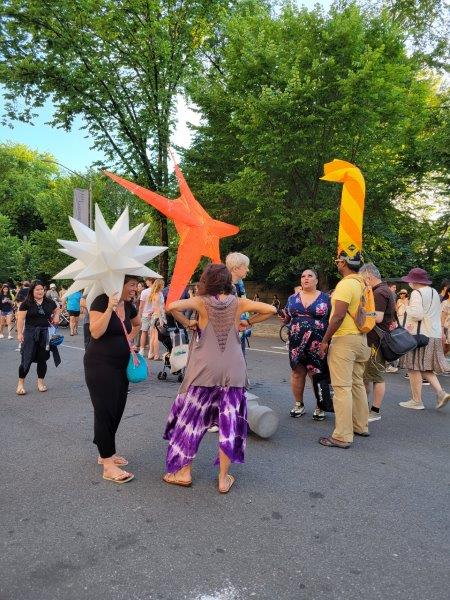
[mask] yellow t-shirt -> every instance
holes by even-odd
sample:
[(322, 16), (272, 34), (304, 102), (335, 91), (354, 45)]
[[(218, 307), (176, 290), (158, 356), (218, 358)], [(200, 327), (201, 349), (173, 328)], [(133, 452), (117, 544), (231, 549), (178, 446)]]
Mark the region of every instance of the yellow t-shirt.
[(335, 304), (336, 300), (340, 300), (349, 304), (348, 310), (342, 323), (338, 330), (334, 333), (333, 337), (361, 334), (355, 323), (351, 315), (355, 313), (359, 304), (362, 292), (362, 284), (350, 275), (343, 278), (337, 285), (332, 295), (332, 309), (330, 317), (332, 317), (335, 309)]

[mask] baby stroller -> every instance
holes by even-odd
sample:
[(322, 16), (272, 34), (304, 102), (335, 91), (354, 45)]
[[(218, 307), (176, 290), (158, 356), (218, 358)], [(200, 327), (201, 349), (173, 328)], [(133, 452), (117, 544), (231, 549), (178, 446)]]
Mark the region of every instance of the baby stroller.
[(184, 375), (185, 368), (184, 367), (174, 372), (172, 368), (171, 359), (171, 354), (174, 347), (181, 347), (188, 343), (188, 336), (186, 330), (180, 325), (172, 319), (173, 323), (168, 320), (168, 324), (163, 324), (158, 320), (156, 320), (155, 325), (158, 335), (158, 339), (168, 351), (163, 354), (163, 364), (162, 369), (157, 375), (158, 380), (166, 380), (168, 372), (170, 372), (177, 377), (177, 382), (182, 382)]
[(68, 311), (63, 311), (61, 310), (60, 314), (60, 318), (59, 327), (65, 328), (69, 327), (69, 316), (67, 312)]

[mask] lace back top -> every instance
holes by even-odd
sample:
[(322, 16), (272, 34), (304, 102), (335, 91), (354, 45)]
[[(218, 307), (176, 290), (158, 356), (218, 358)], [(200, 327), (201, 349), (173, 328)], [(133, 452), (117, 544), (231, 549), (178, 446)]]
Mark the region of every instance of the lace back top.
[(236, 296), (230, 294), (224, 300), (211, 296), (202, 297), (208, 317), (208, 322), (204, 330), (194, 334), (190, 345), (188, 362), (180, 393), (184, 393), (190, 385), (210, 387), (246, 387), (247, 381), (245, 360), (242, 351), (236, 325), (236, 321), (238, 310), (238, 300)]

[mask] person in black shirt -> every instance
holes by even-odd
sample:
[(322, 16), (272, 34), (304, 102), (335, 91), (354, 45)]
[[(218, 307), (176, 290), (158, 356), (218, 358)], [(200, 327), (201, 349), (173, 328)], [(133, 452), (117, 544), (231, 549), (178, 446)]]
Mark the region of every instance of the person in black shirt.
[[(125, 483), (132, 480), (135, 475), (119, 468), (128, 464), (127, 460), (116, 454), (115, 437), (125, 407), (128, 390), (128, 380), (126, 372), (130, 354), (129, 344), (140, 329), (140, 319), (132, 300), (137, 289), (138, 277), (127, 275), (121, 293), (109, 297), (105, 294), (96, 297), (90, 307), (90, 325), (91, 339), (84, 355), (85, 378), (94, 410), (94, 442), (98, 448), (99, 454), (98, 463), (103, 465), (103, 478), (116, 483)], [(124, 326), (127, 332), (125, 336)]]
[[(19, 367), (19, 379), (16, 392), (19, 396), (25, 394), (24, 381), (29, 371), (32, 362), (37, 362), (37, 387), (40, 392), (48, 391), (44, 381), (47, 369), (47, 361), (50, 355), (48, 340), (48, 329), (50, 325), (58, 325), (60, 310), (54, 301), (45, 297), (45, 290), (43, 284), (37, 280), (30, 285), (27, 297), (20, 305), (17, 315), (17, 336), (21, 346), (21, 363)], [(54, 355), (56, 367), (60, 361), (57, 351)]]
[(5, 284), (2, 285), (0, 293), (0, 338), (4, 338), (3, 331), (5, 326), (7, 325), (8, 339), (13, 339), (12, 332), (13, 326), (12, 322), (13, 314), (14, 303), (9, 284)]
[(18, 307), (22, 301), (23, 303), (27, 298), (29, 292), (30, 286), (30, 282), (26, 281), (23, 281), (22, 285), (18, 291), (15, 298), (16, 303)]
[[(380, 409), (385, 393), (385, 380), (384, 378), (386, 363), (381, 353), (380, 346), (380, 338), (375, 329), (372, 329), (367, 335), (367, 343), (371, 350), (371, 355), (366, 365), (364, 376), (364, 381), (368, 395), (370, 390), (371, 384), (373, 385), (373, 394), (372, 405), (369, 415), (369, 423), (381, 419)], [(384, 331), (389, 331), (393, 326), (395, 319), (395, 301), (390, 288), (386, 283), (382, 281), (380, 273), (376, 266), (372, 263), (367, 263), (360, 268), (359, 273), (364, 279), (365, 283), (372, 287), (374, 297), (376, 316), (375, 318), (377, 326)]]

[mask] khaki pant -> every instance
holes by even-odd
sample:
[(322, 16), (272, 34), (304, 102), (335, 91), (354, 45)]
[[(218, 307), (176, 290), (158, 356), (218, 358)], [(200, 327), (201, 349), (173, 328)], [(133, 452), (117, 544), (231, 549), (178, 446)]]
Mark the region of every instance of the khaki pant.
[(328, 362), (334, 394), (333, 402), (335, 413), (335, 427), (332, 437), (343, 442), (352, 442), (354, 431), (360, 433), (368, 431), (368, 403), (366, 391), (363, 380), (365, 365), (370, 356), (370, 349), (367, 344), (366, 335), (360, 334), (334, 337), (331, 342), (328, 355)]

